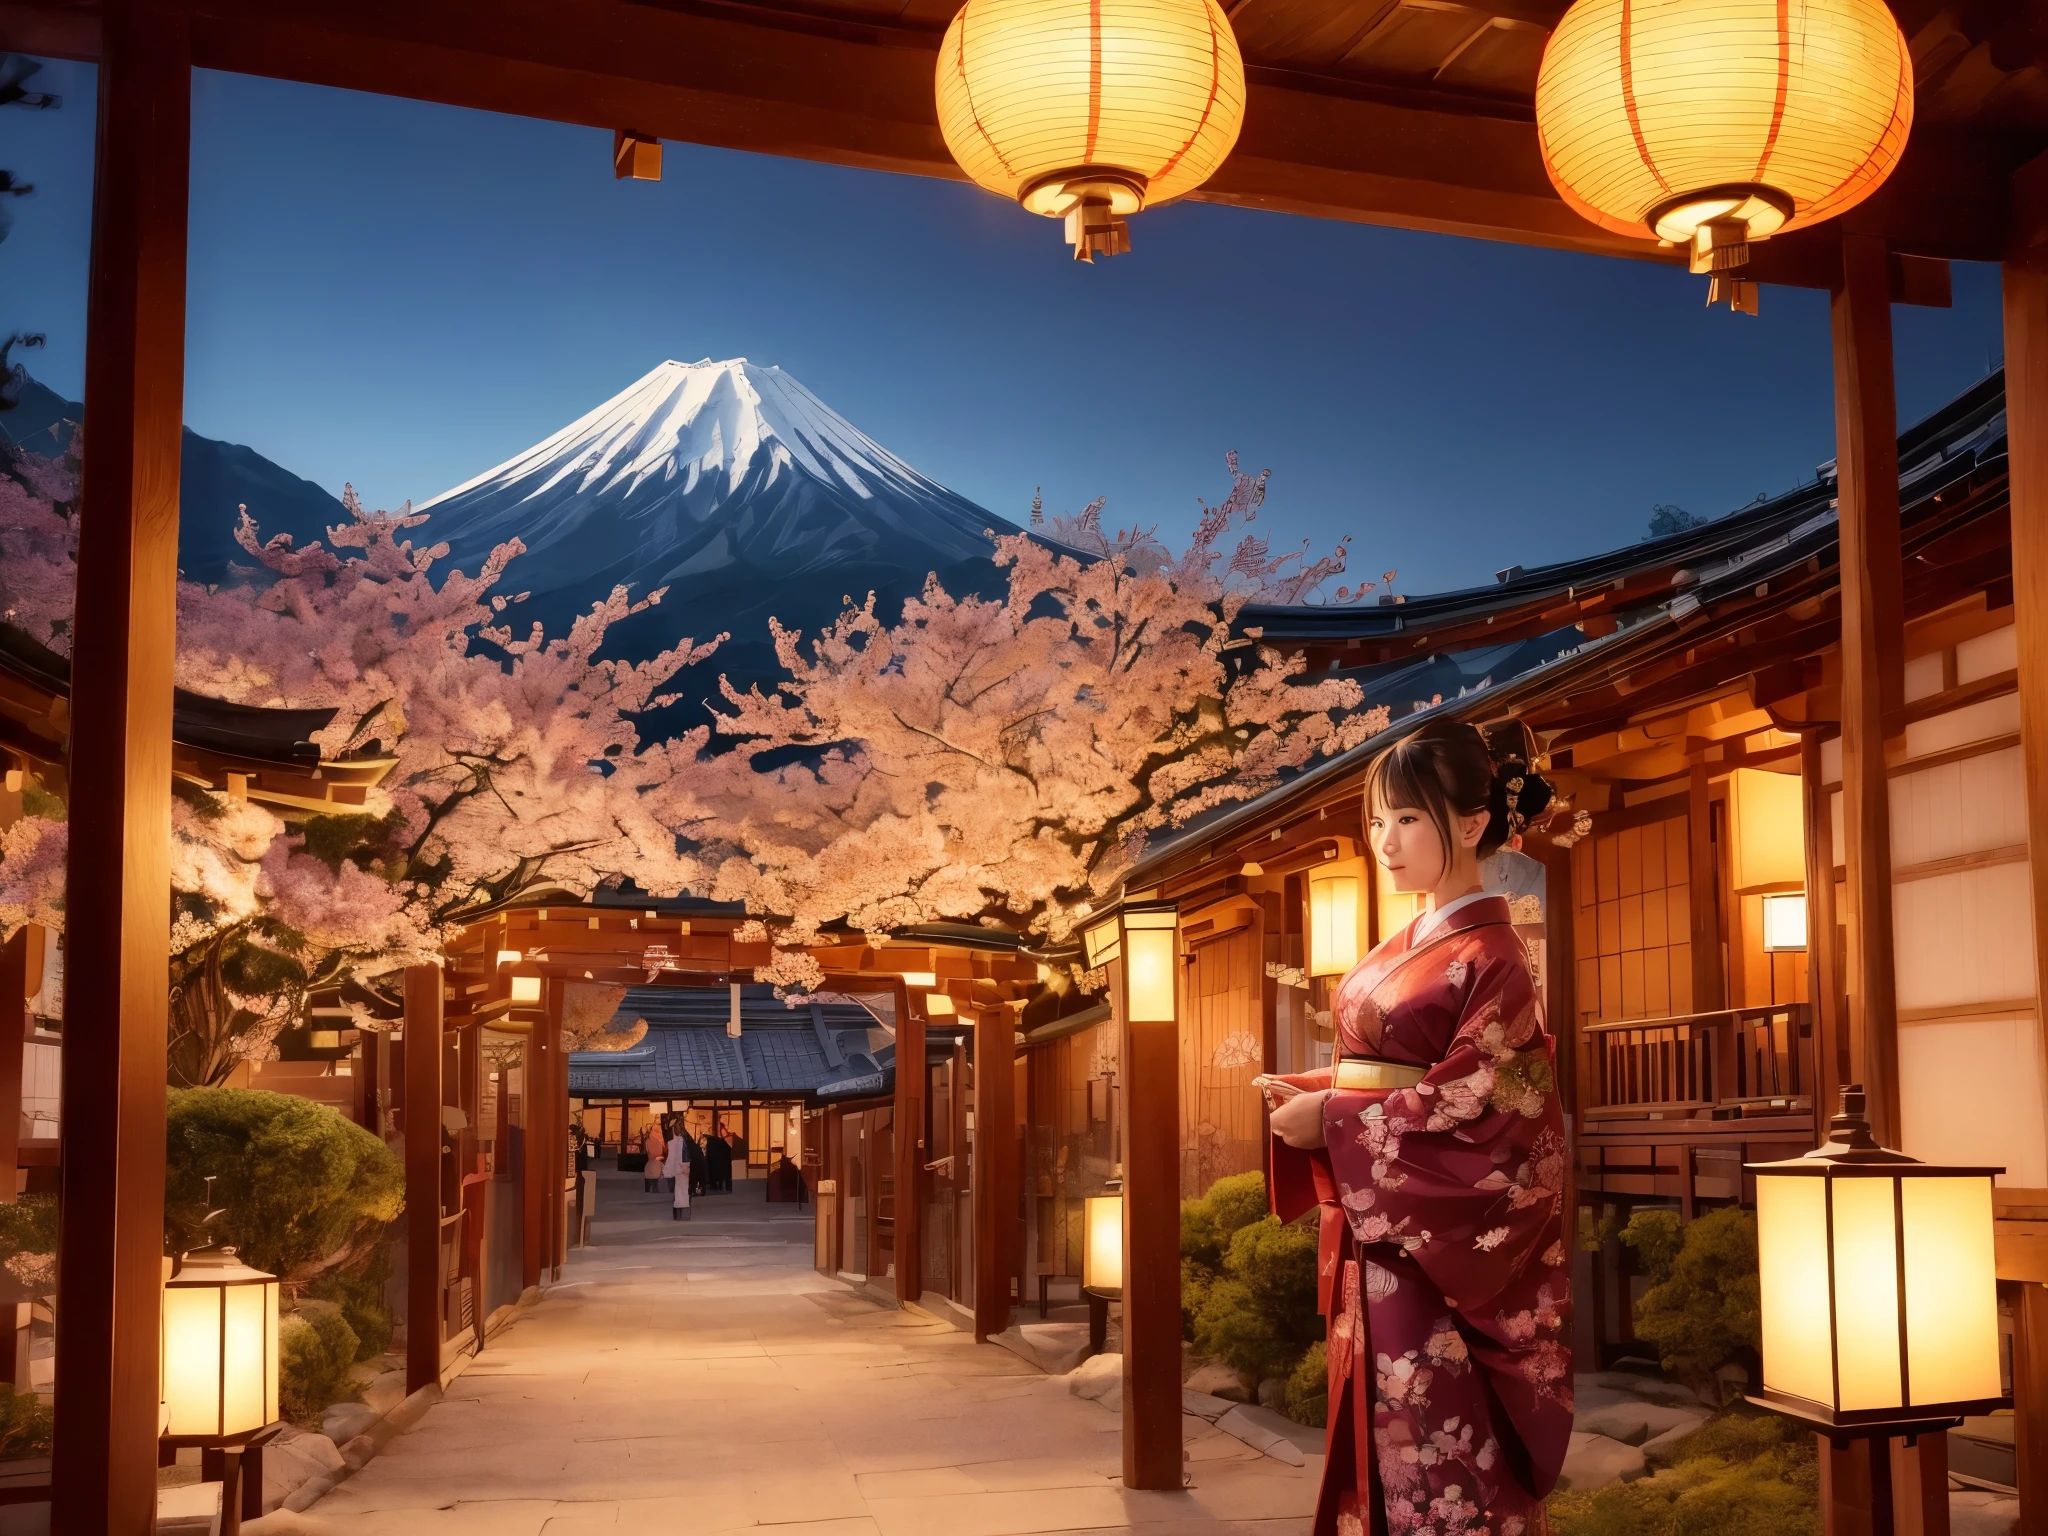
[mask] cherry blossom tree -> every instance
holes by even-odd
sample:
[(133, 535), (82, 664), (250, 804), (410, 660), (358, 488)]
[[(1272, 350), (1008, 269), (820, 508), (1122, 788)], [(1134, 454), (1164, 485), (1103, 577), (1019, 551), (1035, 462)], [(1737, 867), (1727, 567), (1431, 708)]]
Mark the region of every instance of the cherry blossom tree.
[(667, 816), (720, 858), (714, 895), (787, 917), (773, 978), (798, 989), (820, 979), (802, 947), (839, 923), (874, 934), (939, 919), (983, 923), (1063, 946), (1152, 837), (1272, 787), (1293, 771), (1364, 740), (1388, 722), (1351, 680), (1291, 681), (1268, 649), (1232, 639), (1231, 623), (1244, 601), (1278, 596), (1293, 601), (1344, 568), (1345, 548), (1316, 563), (1297, 553), (1276, 559), (1246, 534), (1226, 560), (1225, 539), (1257, 514), (1266, 478), (1245, 476), (1231, 458), (1232, 494), (1205, 512), (1187, 550), (1175, 556), (1149, 529), (1104, 534), (1097, 502), (1072, 519), (1033, 519), (1040, 532), (996, 539), (1009, 590), (997, 598), (954, 597), (932, 580), (890, 625), (869, 597), (810, 640), (775, 624), (778, 659), (791, 678), (773, 692), (725, 685), (716, 731), (736, 748), (675, 775)]
[[(598, 657), (610, 625), (661, 600), (659, 591), (634, 604), (619, 588), (557, 638), (512, 629), (503, 616), (516, 599), (495, 591), (520, 544), (499, 546), (476, 574), (433, 572), (446, 546), (417, 547), (405, 537), (424, 517), (365, 511), (350, 489), (343, 498), (351, 521), (329, 531), (331, 547), (261, 539), (245, 511), (237, 536), (252, 564), (220, 588), (179, 585), (179, 685), (235, 703), (336, 711), (318, 740), (325, 756), (393, 758), (389, 775), (361, 809), (284, 819), (247, 800), (182, 784), (173, 791), (172, 1070), (182, 1083), (220, 1082), (245, 1057), (267, 1053), (279, 1027), (302, 1014), (307, 994), (352, 972), (371, 975), (434, 952), (463, 925), (539, 889), (583, 895), (608, 876), (663, 894), (709, 878), (654, 813), (653, 791), (674, 769), (669, 753), (643, 753), (632, 716), (668, 702), (662, 683), (717, 647), (686, 639), (640, 665)], [(0, 472), (0, 615), (44, 645), (68, 650), (76, 463), (13, 454)], [(58, 916), (63, 872), (62, 807), (46, 796), (0, 835), (0, 924)]]

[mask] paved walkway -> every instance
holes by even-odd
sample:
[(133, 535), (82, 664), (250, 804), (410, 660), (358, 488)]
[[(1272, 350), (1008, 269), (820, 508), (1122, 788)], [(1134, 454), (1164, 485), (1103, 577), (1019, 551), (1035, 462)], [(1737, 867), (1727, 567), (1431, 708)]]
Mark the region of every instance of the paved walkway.
[(573, 1255), (562, 1283), (500, 1335), (417, 1427), (304, 1515), (298, 1529), (355, 1536), (474, 1532), (479, 1536), (594, 1536), (622, 1532), (708, 1536), (766, 1528), (784, 1536), (1008, 1536), (1039, 1532), (1194, 1531), (1209, 1536), (1305, 1536), (1321, 1459), (1299, 1469), (1259, 1454), (1198, 1419), (1184, 1419), (1193, 1487), (1182, 1493), (1135, 1493), (1121, 1487), (1119, 1418), (1008, 1353), (921, 1313), (881, 1307), (811, 1270), (811, 1213), (763, 1203), (759, 1185), (699, 1201), (691, 1224), (670, 1222), (663, 1197), (642, 1195), (638, 1178), (605, 1177), (592, 1247)]

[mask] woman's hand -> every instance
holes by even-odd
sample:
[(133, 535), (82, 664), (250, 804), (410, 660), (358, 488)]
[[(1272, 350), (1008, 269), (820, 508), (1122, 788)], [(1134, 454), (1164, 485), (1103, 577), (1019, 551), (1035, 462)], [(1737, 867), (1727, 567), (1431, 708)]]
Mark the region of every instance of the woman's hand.
[(1299, 1093), (1271, 1112), (1269, 1122), (1271, 1131), (1290, 1147), (1307, 1150), (1325, 1146), (1323, 1111), (1330, 1089)]

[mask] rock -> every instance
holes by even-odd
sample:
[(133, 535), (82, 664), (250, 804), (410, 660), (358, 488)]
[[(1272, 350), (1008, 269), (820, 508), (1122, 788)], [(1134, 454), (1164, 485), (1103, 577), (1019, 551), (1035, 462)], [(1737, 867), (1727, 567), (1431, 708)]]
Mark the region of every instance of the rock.
[(283, 1508), (291, 1512), (302, 1512), (309, 1508), (333, 1488), (335, 1479), (320, 1475), (305, 1482), (284, 1501)]
[(1254, 1394), (1246, 1387), (1243, 1377), (1234, 1369), (1220, 1362), (1213, 1361), (1200, 1367), (1185, 1379), (1184, 1387), (1188, 1390), (1241, 1402), (1251, 1401)]
[(1230, 1400), (1184, 1388), (1182, 1396), (1183, 1412), (1213, 1423), (1234, 1406)]
[(1120, 1402), (1122, 1382), (1122, 1355), (1105, 1353), (1090, 1357), (1068, 1374), (1070, 1390), (1075, 1396), (1091, 1400), (1100, 1400), (1114, 1389)]
[(1951, 1536), (2015, 1536), (2019, 1522), (2019, 1502), (2017, 1498), (1975, 1489), (1950, 1490), (1949, 1505)]
[(380, 1415), (386, 1414), (407, 1396), (404, 1371), (388, 1371), (374, 1378), (361, 1389), (362, 1402)]
[(161, 1489), (158, 1493), (156, 1531), (159, 1536), (213, 1536), (219, 1520), (221, 1486), (218, 1482), (201, 1483)]
[(350, 1472), (358, 1471), (377, 1454), (378, 1444), (368, 1433), (355, 1436), (339, 1448), (345, 1465)]
[(1643, 1451), (1599, 1434), (1573, 1431), (1558, 1486), (1580, 1491), (1596, 1489), (1618, 1482), (1634, 1481), (1646, 1475), (1648, 1470)]
[(1582, 1397), (1591, 1395), (1591, 1391), (1608, 1392), (1642, 1400), (1691, 1407), (1698, 1403), (1696, 1392), (1683, 1384), (1652, 1375), (1628, 1371), (1607, 1371), (1577, 1375), (1575, 1385)]
[(267, 1513), (281, 1506), (310, 1480), (333, 1477), (345, 1470), (345, 1464), (335, 1443), (325, 1435), (287, 1426), (263, 1449), (263, 1507)]
[(1579, 1410), (1574, 1416), (1574, 1429), (1600, 1435), (1636, 1447), (1674, 1428), (1694, 1429), (1710, 1415), (1697, 1404), (1685, 1407), (1644, 1401), (1623, 1401), (1604, 1406)]
[(1644, 1441), (1640, 1447), (1646, 1459), (1653, 1463), (1668, 1464), (1675, 1460), (1675, 1447), (1694, 1431), (1695, 1425), (1679, 1424)]
[(1714, 1374), (1713, 1386), (1699, 1394), (1709, 1407), (1717, 1409), (1742, 1397), (1749, 1389), (1749, 1374), (1746, 1366), (1737, 1362), (1728, 1362), (1717, 1368)]
[(1263, 1380), (1259, 1383), (1255, 1399), (1259, 1405), (1275, 1412), (1284, 1412), (1286, 1400), (1286, 1383), (1283, 1379), (1275, 1377)]
[(321, 1419), (322, 1432), (340, 1446), (364, 1433), (382, 1418), (382, 1413), (366, 1404), (358, 1402), (344, 1402), (331, 1405), (323, 1411)]

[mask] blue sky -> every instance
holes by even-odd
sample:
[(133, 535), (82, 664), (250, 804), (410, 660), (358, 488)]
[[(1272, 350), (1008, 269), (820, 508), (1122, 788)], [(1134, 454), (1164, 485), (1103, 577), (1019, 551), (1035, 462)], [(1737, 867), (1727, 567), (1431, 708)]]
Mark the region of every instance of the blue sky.
[[(332, 489), (351, 479), (374, 506), (429, 497), (526, 447), (667, 358), (744, 356), (781, 366), (924, 473), (1019, 521), (1037, 485), (1054, 511), (1106, 494), (1108, 518), (1180, 532), (1226, 488), (1225, 450), (1274, 475), (1262, 528), (1276, 547), (1353, 535), (1354, 571), (1398, 569), (1400, 590), (1427, 591), (1489, 579), (1496, 567), (1566, 557), (1633, 541), (1660, 501), (1713, 515), (1808, 477), (1833, 451), (1826, 301), (1822, 294), (1766, 288), (1760, 319), (1704, 310), (1704, 280), (1645, 264), (1200, 205), (1161, 209), (1134, 222), (1132, 255), (1086, 268), (1070, 261), (1055, 226), (961, 185), (669, 144), (661, 184), (614, 182), (606, 133), (208, 72), (196, 81), (186, 419), (198, 432), (244, 443)], [(52, 63), (38, 82), (66, 96), (56, 112), (0, 111), (0, 164), (39, 185), (0, 251), (0, 327), (50, 333), (29, 366), (60, 392), (80, 391), (93, 115), (91, 70)], [(1958, 267), (1953, 311), (1895, 310), (1902, 422), (1980, 377), (2000, 353), (1996, 268)]]

